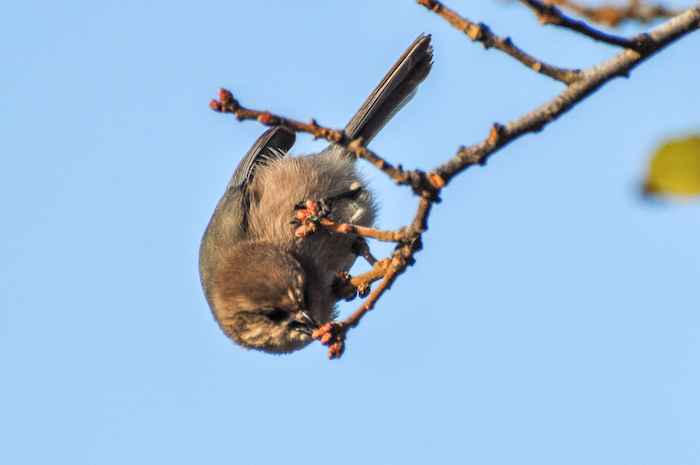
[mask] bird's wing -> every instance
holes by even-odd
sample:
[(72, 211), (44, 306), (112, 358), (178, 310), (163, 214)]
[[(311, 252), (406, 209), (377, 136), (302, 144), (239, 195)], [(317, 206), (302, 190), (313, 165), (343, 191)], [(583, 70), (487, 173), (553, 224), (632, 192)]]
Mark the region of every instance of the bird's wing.
[(256, 169), (267, 164), (271, 161), (278, 158), (284, 157), (289, 149), (293, 146), (296, 137), (294, 132), (282, 126), (274, 126), (266, 131), (263, 135), (259, 137), (248, 152), (241, 161), (235, 171), (229, 183), (228, 188), (245, 186), (250, 183), (254, 176)]

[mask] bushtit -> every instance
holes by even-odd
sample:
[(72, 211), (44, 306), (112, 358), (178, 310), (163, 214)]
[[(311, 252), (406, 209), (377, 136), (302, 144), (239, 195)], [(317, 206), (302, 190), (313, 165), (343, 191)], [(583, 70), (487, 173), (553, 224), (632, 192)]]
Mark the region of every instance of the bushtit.
[[(269, 129), (258, 139), (237, 167), (209, 223), (201, 243), (199, 268), (204, 293), (215, 318), (224, 332), (240, 346), (274, 353), (286, 353), (302, 348), (311, 342), (314, 328), (334, 320), (338, 295), (332, 290), (337, 271), (348, 271), (357, 257), (356, 237), (320, 231), (307, 237), (299, 237), (293, 221), (302, 201), (316, 199), (330, 206), (328, 217), (332, 222), (371, 226), (375, 216), (373, 200), (355, 169), (355, 157), (341, 147), (332, 145), (319, 153), (303, 156), (286, 156), (295, 141), (295, 134), (281, 125)], [(366, 145), (413, 96), (417, 87), (427, 76), (431, 68), (432, 52), (429, 36), (420, 35), (408, 48), (349, 122), (344, 131), (351, 140), (361, 137)]]

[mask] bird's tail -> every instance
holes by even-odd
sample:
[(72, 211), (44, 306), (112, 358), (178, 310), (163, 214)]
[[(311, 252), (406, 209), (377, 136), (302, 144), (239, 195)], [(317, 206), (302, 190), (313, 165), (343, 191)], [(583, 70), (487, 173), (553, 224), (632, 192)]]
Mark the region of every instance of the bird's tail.
[(361, 136), (366, 145), (400, 109), (414, 97), (418, 85), (429, 75), (432, 64), (432, 48), (430, 44), (431, 36), (421, 34), (408, 48), (393, 66), (372, 93), (353, 117), (345, 128), (345, 132), (352, 140)]

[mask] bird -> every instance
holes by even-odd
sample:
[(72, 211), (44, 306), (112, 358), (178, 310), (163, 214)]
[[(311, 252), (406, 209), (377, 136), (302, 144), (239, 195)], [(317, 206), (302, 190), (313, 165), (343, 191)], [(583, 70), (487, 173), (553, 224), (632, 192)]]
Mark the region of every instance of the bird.
[[(295, 132), (281, 124), (270, 128), (256, 141), (238, 165), (206, 228), (200, 247), (199, 268), (202, 287), (213, 316), (225, 334), (241, 347), (276, 354), (290, 353), (311, 344), (313, 330), (335, 319), (337, 302), (341, 297), (333, 290), (338, 273), (348, 272), (358, 256), (358, 237), (321, 231), (310, 235), (300, 234), (293, 220), (303, 205), (323, 205), (328, 207), (327, 218), (332, 222), (372, 227), (376, 214), (375, 200), (355, 167), (356, 157), (344, 148), (334, 144), (315, 154), (292, 156), (288, 154), (296, 139)], [(361, 137), (363, 144), (368, 144), (384, 126), (414, 95), (431, 70), (433, 52), (430, 35), (421, 34), (405, 51), (345, 127), (344, 132), (351, 141)]]

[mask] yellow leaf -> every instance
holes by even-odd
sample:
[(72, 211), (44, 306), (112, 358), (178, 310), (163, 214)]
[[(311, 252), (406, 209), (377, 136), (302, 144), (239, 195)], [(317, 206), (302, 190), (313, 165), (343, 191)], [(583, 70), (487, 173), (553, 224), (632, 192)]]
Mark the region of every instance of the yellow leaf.
[(673, 140), (664, 144), (655, 154), (650, 164), (648, 177), (644, 184), (644, 195), (672, 195), (687, 196), (700, 194), (700, 136), (692, 136), (684, 139)]

